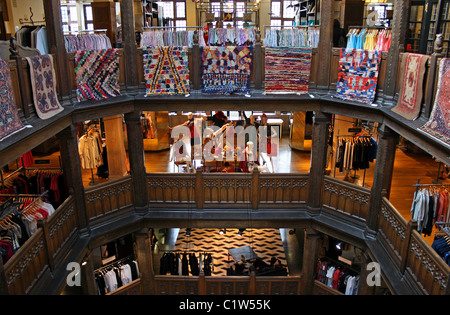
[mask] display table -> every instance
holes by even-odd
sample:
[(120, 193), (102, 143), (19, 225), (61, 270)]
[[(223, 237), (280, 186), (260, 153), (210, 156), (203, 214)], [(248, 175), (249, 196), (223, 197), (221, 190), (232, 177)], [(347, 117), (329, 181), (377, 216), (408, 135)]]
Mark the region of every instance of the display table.
[(235, 261), (236, 262), (242, 261), (242, 257), (243, 255), (246, 261), (256, 259), (258, 258), (258, 256), (253, 250), (250, 246), (246, 246), (242, 247), (234, 248), (228, 250), (231, 255)]

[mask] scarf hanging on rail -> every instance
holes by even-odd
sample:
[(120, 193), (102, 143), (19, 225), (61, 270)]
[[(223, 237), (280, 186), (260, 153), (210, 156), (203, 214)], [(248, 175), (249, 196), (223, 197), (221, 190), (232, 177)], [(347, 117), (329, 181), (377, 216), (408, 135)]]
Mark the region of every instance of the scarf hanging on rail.
[(120, 95), (119, 76), (119, 49), (105, 49), (103, 50), (93, 50), (79, 51), (75, 52), (75, 71), (77, 87), (77, 97), (78, 101), (87, 100), (99, 100), (118, 96)]
[(438, 88), (437, 91), (433, 108), (428, 122), (418, 129), (444, 142), (448, 146), (450, 146), (450, 58), (445, 58), (440, 61), (439, 70)]
[(106, 34), (79, 34), (77, 35), (68, 35), (64, 36), (64, 40), (65, 46), (67, 52), (71, 52), (87, 50), (94, 50), (111, 49), (112, 45), (110, 40)]
[(377, 29), (351, 28), (351, 26), (347, 34), (347, 42), (346, 49), (361, 49), (383, 51), (388, 51), (391, 43), (391, 31), (383, 29)]
[(30, 66), (31, 87), (32, 86), (34, 104), (38, 117), (42, 119), (47, 119), (52, 117), (64, 110), (64, 109), (60, 104), (56, 92), (56, 77), (53, 65), (53, 59), (51, 55), (37, 55), (39, 56), (27, 57), (26, 58)]
[(376, 90), (378, 76), (379, 66), (381, 59), (381, 55), (379, 51), (371, 51), (356, 49), (351, 49), (341, 48), (339, 63), (339, 69), (336, 92), (336, 96), (343, 99), (370, 104), (374, 101)]
[(401, 68), (402, 77), (401, 79), (400, 94), (397, 105), (391, 110), (394, 112), (409, 120), (414, 120), (419, 116), (421, 107), (423, 92), (423, 82), (426, 64), (430, 57), (425, 55), (408, 53), (402, 55)]
[(264, 47), (305, 47), (314, 48), (318, 46), (320, 31), (319, 29), (311, 28), (313, 29), (301, 28), (295, 28), (293, 29), (284, 29), (280, 30), (274, 29), (269, 29), (265, 30), (264, 38), (263, 43)]
[(189, 82), (189, 72), (187, 51), (187, 47), (164, 47), (160, 46), (153, 48), (144, 48), (143, 51), (144, 75), (146, 83), (146, 96), (150, 95), (167, 94), (189, 94), (190, 89)]
[(207, 94), (223, 94), (228, 95), (233, 93), (240, 94), (249, 94), (253, 55), (253, 46), (233, 46), (219, 47), (207, 46), (201, 48), (201, 75), (202, 93)]
[(312, 49), (306, 48), (274, 47), (276, 48), (266, 47), (265, 50), (265, 94), (288, 94), (293, 93), (300, 94), (307, 93), (308, 91), (311, 61)]
[[(194, 42), (193, 39), (194, 31), (185, 31), (163, 30), (149, 30), (141, 33), (140, 47), (154, 47), (163, 46), (192, 47)], [(202, 31), (198, 29), (199, 43), (200, 45), (200, 39), (203, 35)]]
[(256, 35), (256, 30), (247, 28), (242, 29), (236, 28), (212, 28), (208, 30), (208, 39), (207, 46), (225, 46), (230, 45), (243, 46), (247, 45), (252, 46), (254, 43)]
[(11, 75), (9, 67), (9, 63), (5, 61), (0, 57), (0, 125), (0, 141), (25, 128), (18, 115), (13, 89), (12, 88)]
[(432, 232), (433, 226), (437, 221), (449, 222), (450, 216), (449, 206), (450, 194), (447, 190), (439, 188), (439, 186), (434, 187), (424, 187), (416, 190), (411, 207), (411, 211), (412, 219), (416, 220), (418, 224), (417, 229), (419, 233), (430, 236)]

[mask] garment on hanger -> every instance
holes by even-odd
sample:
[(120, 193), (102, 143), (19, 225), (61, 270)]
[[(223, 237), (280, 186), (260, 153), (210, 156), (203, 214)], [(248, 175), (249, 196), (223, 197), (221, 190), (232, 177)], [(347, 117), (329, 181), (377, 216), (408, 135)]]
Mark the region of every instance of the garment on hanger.
[[(436, 233), (436, 234), (431, 247), (435, 250), (438, 255), (450, 266), (450, 236), (448, 233), (444, 233), (440, 232), (440, 234)], [(449, 228), (444, 228), (447, 229)]]
[(318, 261), (316, 269), (316, 280), (321, 282), (329, 287), (339, 291), (347, 295), (357, 295), (357, 293), (359, 282), (359, 275), (355, 272), (346, 266), (340, 263), (331, 260), (325, 257), (321, 257)]
[(130, 283), (135, 280), (139, 277), (138, 265), (136, 259), (135, 261), (132, 257), (128, 257), (115, 262), (114, 262), (109, 265), (96, 270), (95, 273), (95, 279), (97, 286), (97, 291), (99, 295), (104, 295)]
[(109, 37), (105, 34), (78, 34), (76, 35), (68, 35), (64, 36), (64, 41), (65, 47), (67, 52), (72, 52), (86, 50), (94, 50), (111, 49), (112, 45)]

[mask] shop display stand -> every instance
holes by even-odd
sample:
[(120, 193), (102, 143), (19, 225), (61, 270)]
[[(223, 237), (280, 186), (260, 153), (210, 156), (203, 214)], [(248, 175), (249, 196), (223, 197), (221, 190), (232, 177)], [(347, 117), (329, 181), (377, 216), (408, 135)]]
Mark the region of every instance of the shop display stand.
[(93, 186), (94, 185), (98, 184), (98, 181), (95, 181), (93, 170), (91, 167), (91, 182), (90, 180), (89, 185)]

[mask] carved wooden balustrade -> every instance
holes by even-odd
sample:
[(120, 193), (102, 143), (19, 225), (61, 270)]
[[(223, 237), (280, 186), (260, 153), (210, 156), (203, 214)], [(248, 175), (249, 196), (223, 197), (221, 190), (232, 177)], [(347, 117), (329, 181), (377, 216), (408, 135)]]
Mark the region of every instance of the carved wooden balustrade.
[(407, 222), (390, 203), (386, 198), (384, 198), (381, 213), (379, 220), (379, 237), (388, 252), (391, 259), (400, 271), (418, 283), (419, 283), (424, 294), (440, 295), (445, 294), (449, 294), (450, 268), (444, 261), (428, 244), (416, 229), (417, 225), (414, 221)]
[(147, 175), (149, 202), (152, 207), (165, 206), (186, 206), (196, 204), (198, 209), (209, 208), (239, 208), (246, 207), (254, 209), (263, 208), (269, 208), (275, 205), (290, 208), (305, 205), (307, 197), (308, 174), (268, 174), (255, 172), (251, 173), (207, 173), (197, 172), (195, 173), (152, 173)]
[(51, 273), (64, 262), (64, 257), (69, 249), (78, 238), (77, 217), (72, 197), (69, 197), (55, 212), (47, 221), (40, 221), (37, 230), (28, 240), (7, 262), (4, 266), (4, 270), (9, 294), (25, 294), (32, 293), (39, 281), (41, 286), (47, 277), (51, 277)]
[(323, 208), (329, 210), (343, 214), (356, 220), (361, 222), (365, 222), (368, 219), (370, 190), (366, 188), (325, 176), (323, 188)]
[(88, 187), (85, 191), (86, 209), (88, 219), (93, 222), (101, 219), (108, 215), (110, 219), (112, 215), (124, 215), (133, 209), (132, 185), (131, 176), (126, 176), (120, 179), (113, 180), (101, 185)]
[(217, 276), (160, 276), (158, 275), (154, 277), (155, 283), (155, 294), (162, 295), (298, 295), (300, 292), (300, 281), (301, 277), (287, 276), (286, 277), (272, 276)]

